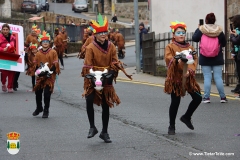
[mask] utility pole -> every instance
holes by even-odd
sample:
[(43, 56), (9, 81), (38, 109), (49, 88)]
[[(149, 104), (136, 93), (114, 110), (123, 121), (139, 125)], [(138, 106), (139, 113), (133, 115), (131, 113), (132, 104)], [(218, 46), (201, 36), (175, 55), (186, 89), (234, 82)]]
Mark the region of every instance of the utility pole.
[(140, 44), (139, 29), (139, 22), (138, 7), (138, 0), (134, 0), (134, 12), (135, 28), (135, 42), (136, 58), (136, 70), (138, 74), (141, 70), (140, 61)]

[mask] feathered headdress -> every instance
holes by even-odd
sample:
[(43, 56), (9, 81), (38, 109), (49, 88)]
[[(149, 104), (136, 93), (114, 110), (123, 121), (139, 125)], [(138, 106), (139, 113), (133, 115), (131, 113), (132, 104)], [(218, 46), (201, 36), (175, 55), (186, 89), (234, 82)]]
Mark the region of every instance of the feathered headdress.
[(29, 47), (31, 48), (29, 49), (37, 49), (38, 48), (38, 44), (36, 42), (35, 44), (31, 43), (30, 43)]
[(42, 31), (42, 34), (40, 34), (38, 39), (39, 41), (40, 42), (44, 40), (46, 40), (50, 41), (51, 38), (50, 37), (49, 33), (45, 32), (47, 31)]
[(172, 33), (174, 33), (177, 28), (181, 27), (185, 29), (186, 31), (187, 29), (187, 27), (184, 22), (180, 22), (176, 20), (175, 22), (171, 22), (171, 27), (170, 25)]
[(39, 28), (35, 30), (37, 35), (38, 35), (42, 32), (41, 31)]
[(98, 20), (98, 22), (94, 20), (90, 21), (93, 23), (90, 23), (90, 24), (93, 29), (93, 33), (108, 32), (108, 21), (106, 15), (104, 19), (103, 18), (101, 14), (99, 14), (97, 18)]
[(87, 29), (87, 31), (93, 31), (94, 30), (92, 26), (89, 26)]
[(34, 32), (37, 28), (37, 25), (35, 24), (32, 25), (32, 29)]

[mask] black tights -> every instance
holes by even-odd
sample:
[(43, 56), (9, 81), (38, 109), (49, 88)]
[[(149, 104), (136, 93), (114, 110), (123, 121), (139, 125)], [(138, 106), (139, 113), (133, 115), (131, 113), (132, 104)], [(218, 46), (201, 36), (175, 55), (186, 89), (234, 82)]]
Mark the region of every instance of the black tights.
[[(94, 95), (95, 95), (93, 91), (91, 94), (86, 97), (87, 112), (90, 125), (90, 129), (91, 128), (95, 127), (94, 116), (94, 110), (93, 105)], [(103, 133), (107, 133), (108, 128), (109, 116), (109, 107), (107, 103), (106, 102), (105, 97), (102, 97), (102, 124), (103, 126), (102, 131)]]
[[(179, 106), (181, 98), (181, 96), (177, 96), (175, 95), (177, 94), (173, 93), (171, 95), (171, 104), (169, 109), (170, 125), (171, 126), (175, 126), (175, 121)], [(194, 112), (197, 108), (201, 102), (202, 100), (202, 96), (200, 96), (200, 93), (196, 93), (197, 92), (193, 93), (188, 93), (191, 95), (192, 99), (192, 101), (191, 101), (185, 114), (184, 115), (185, 118), (190, 120)]]
[(63, 58), (63, 54), (59, 54), (58, 58), (59, 58), (61, 65), (64, 66)]
[(43, 89), (40, 89), (35, 91), (35, 92), (36, 97), (37, 109), (41, 110), (39, 109), (42, 109), (42, 95), (44, 89), (44, 104), (45, 104), (44, 109), (45, 112), (49, 112), (50, 103), (51, 93), (50, 88), (48, 85)]
[(32, 80), (32, 86), (34, 89), (35, 83), (35, 76), (31, 76)]

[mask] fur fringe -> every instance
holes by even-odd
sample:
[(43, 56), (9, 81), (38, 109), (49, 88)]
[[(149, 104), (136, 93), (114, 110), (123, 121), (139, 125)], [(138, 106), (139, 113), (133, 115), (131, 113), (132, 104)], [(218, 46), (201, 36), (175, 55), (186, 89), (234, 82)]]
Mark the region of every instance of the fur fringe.
[[(183, 90), (182, 83), (182, 72), (179, 71), (178, 68), (176, 61), (177, 60), (173, 60), (173, 61), (168, 68), (167, 75), (165, 82), (164, 92), (168, 94), (175, 93), (177, 97), (178, 96), (184, 96), (185, 94)], [(186, 91), (190, 93), (196, 92), (200, 92), (201, 91), (200, 87), (196, 81), (195, 79), (195, 75), (194, 71), (190, 70), (188, 70), (189, 72), (189, 77), (186, 78), (186, 82), (185, 87)]]

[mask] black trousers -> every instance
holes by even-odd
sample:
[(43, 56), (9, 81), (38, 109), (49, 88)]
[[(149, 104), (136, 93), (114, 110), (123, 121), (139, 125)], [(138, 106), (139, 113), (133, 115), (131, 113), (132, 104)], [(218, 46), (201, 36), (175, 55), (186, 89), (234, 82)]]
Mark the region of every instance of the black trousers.
[(237, 56), (234, 57), (234, 58), (236, 66), (236, 71), (238, 79), (238, 84), (240, 84), (240, 60), (237, 60)]
[[(169, 109), (170, 125), (171, 126), (175, 126), (175, 122), (179, 106), (181, 100), (181, 96), (176, 96), (175, 92), (174, 94), (173, 92), (171, 95), (171, 104)], [(196, 93), (196, 92), (194, 93), (188, 93), (191, 95), (192, 99), (192, 101), (191, 101), (185, 114), (184, 115), (185, 118), (191, 120), (191, 118), (194, 112), (197, 108), (201, 102), (202, 100), (202, 96), (198, 95), (201, 93)]]
[[(93, 102), (95, 93), (93, 91), (91, 94), (86, 97), (86, 101), (88, 120), (89, 118), (90, 128), (91, 128), (95, 127), (94, 114)], [(106, 102), (105, 97), (103, 97), (102, 102), (102, 131), (103, 133), (107, 133), (109, 120), (109, 107), (107, 103)]]
[(15, 72), (13, 83), (13, 88), (18, 88), (18, 81), (20, 74), (20, 72)]
[(58, 57), (60, 62), (62, 66), (64, 66), (63, 57), (62, 53), (61, 55), (60, 53)]
[(44, 91), (44, 112), (48, 112), (47, 113), (49, 112), (50, 103), (51, 93), (50, 88), (51, 87), (47, 86), (43, 89), (40, 89), (35, 91), (36, 99), (37, 109), (39, 109), (39, 110), (43, 108), (42, 105), (42, 95)]

